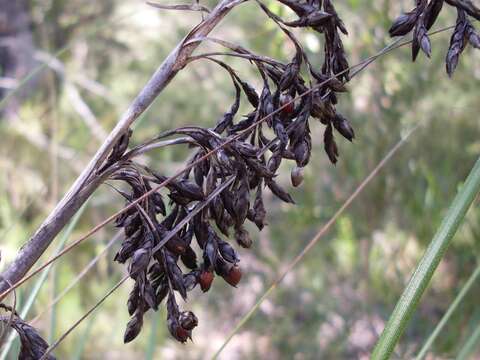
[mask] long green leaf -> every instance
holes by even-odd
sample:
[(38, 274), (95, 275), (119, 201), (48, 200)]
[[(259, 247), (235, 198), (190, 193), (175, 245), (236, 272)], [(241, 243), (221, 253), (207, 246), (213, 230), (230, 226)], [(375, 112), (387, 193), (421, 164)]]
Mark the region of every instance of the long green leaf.
[[(27, 299), (25, 303), (19, 313), (20, 317), (24, 319), (27, 315), (31, 307), (35, 301), (42, 286), (46, 280), (49, 273), (51, 269), (53, 264), (51, 264), (43, 271), (41, 275), (36, 282)], [(63, 248), (66, 242), (69, 238), (72, 232), (85, 209), (87, 205), (88, 200), (79, 210), (67, 227), (62, 236), (56, 249), (55, 250), (55, 254), (58, 254)], [(12, 333), (9, 338), (0, 356), (0, 360), (5, 360), (8, 353), (11, 347), (13, 340), (15, 337), (15, 333)]]
[(402, 335), (422, 296), (429, 284), (433, 275), (445, 253), (453, 237), (464, 218), (466, 213), (480, 189), (480, 159), (478, 159), (461, 189), (455, 198), (439, 228), (429, 245), (405, 289), (375, 347), (371, 358), (375, 360), (384, 359), (389, 359), (397, 343)]
[(72, 360), (80, 360), (86, 357), (83, 355), (86, 343), (90, 336), (93, 325), (96, 319), (96, 314), (93, 314), (89, 319), (86, 325), (84, 330), (80, 336), (75, 350), (72, 357)]
[(465, 343), (461, 349), (457, 357), (457, 360), (464, 360), (473, 359), (473, 357), (470, 357), (475, 350), (476, 347), (480, 341), (480, 323), (478, 323), (475, 330)]
[(154, 360), (155, 350), (157, 343), (159, 322), (161, 321), (160, 318), (160, 311), (156, 311), (153, 315), (151, 319), (151, 331), (149, 339), (146, 347), (145, 356), (145, 360)]
[(456, 310), (479, 276), (480, 274), (480, 267), (479, 265), (471, 275), (460, 291), (455, 299), (451, 304), (444, 315), (431, 334), (423, 346), (416, 358), (416, 360), (420, 360), (424, 358), (433, 343), (448, 321), (455, 310)]

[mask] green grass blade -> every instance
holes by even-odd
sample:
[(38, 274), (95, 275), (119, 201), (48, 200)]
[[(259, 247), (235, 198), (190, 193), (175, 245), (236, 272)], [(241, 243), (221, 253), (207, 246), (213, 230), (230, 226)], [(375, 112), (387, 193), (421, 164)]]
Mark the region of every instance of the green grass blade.
[(480, 274), (480, 267), (479, 265), (471, 275), (447, 310), (446, 312), (429, 337), (421, 349), (416, 358), (416, 360), (420, 360), (424, 358), (431, 346), (438, 336), (454, 312), (456, 310), (479, 276)]
[[(27, 299), (19, 312), (21, 318), (24, 319), (27, 315), (31, 307), (35, 301), (41, 288), (46, 280), (49, 273), (51, 269), (53, 264), (51, 264), (44, 270), (36, 282)], [(77, 223), (85, 209), (87, 205), (88, 200), (79, 210), (67, 227), (62, 236), (56, 249), (55, 250), (55, 254), (58, 254), (63, 248), (66, 242), (70, 236)], [(8, 353), (11, 347), (13, 339), (15, 338), (15, 333), (12, 333), (6, 343), (0, 356), (0, 360), (5, 360)]]
[(96, 314), (93, 314), (93, 316), (89, 318), (89, 319), (84, 330), (80, 336), (75, 350), (72, 357), (72, 360), (80, 360), (86, 358), (83, 355), (86, 343), (90, 336), (92, 328), (96, 318)]
[(478, 323), (476, 328), (472, 335), (469, 338), (463, 346), (459, 353), (457, 357), (457, 360), (464, 360), (473, 359), (473, 357), (470, 357), (475, 350), (480, 341), (480, 323)]
[(151, 331), (148, 343), (146, 348), (145, 355), (145, 360), (154, 360), (155, 350), (157, 344), (158, 332), (158, 328), (160, 320), (160, 311), (156, 311), (153, 315), (151, 319), (152, 323), (151, 324)]
[[(56, 331), (57, 315), (56, 303), (52, 307), (50, 315), (50, 327), (48, 335), (48, 342), (50, 343), (54, 340)], [(54, 263), (51, 265), (55, 266), (51, 269), (51, 278), (52, 286), (51, 293), (52, 293), (51, 297), (54, 299), (57, 293), (58, 283), (58, 273), (57, 268), (58, 264)]]
[(480, 188), (480, 159), (478, 159), (459, 192), (455, 198), (440, 226), (424, 254), (397, 304), (382, 334), (375, 347), (371, 358), (375, 360), (384, 359), (389, 359), (397, 343), (404, 331), (419, 302), (421, 297), (428, 286), (434, 273), (445, 253), (452, 239)]

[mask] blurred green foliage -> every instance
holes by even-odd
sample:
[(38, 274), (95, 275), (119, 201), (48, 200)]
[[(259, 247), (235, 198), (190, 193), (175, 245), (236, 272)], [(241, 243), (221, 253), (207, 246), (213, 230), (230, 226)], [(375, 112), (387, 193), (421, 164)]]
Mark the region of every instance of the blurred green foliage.
[[(421, 121), (423, 125), (327, 235), (263, 305), (222, 354), (225, 359), (255, 358), (270, 359), (340, 359), (367, 358), (410, 274), (480, 150), (479, 53), (467, 50), (452, 81), (446, 76), (443, 63), (449, 39), (447, 32), (432, 37), (433, 52), (431, 61), (421, 57), (412, 65), (408, 48), (401, 48), (375, 62), (349, 84), (350, 92), (340, 98), (340, 110), (351, 120), (357, 135), (353, 144), (339, 140), (340, 160), (335, 168), (327, 161), (321, 141), (323, 126), (312, 121), (313, 155), (303, 186), (291, 191), (298, 206), (287, 206), (270, 197), (268, 227), (257, 235), (253, 251), (240, 251), (246, 275), (237, 290), (218, 280), (205, 296), (196, 289), (188, 304), (199, 315), (200, 323), (194, 334), (194, 342), (182, 347), (169, 338), (165, 325), (165, 313), (151, 314), (143, 333), (133, 344), (122, 345), (124, 326), (128, 320), (125, 304), (129, 286), (124, 286), (99, 309), (91, 322), (82, 324), (57, 350), (59, 358), (105, 359), (146, 358), (165, 359), (204, 359), (221, 345), (224, 338), (285, 265), (300, 252), (315, 232), (322, 226), (407, 129)], [(39, 225), (100, 144), (68, 96), (67, 83), (73, 83), (103, 129), (107, 132), (173, 46), (201, 19), (199, 14), (160, 11), (135, 1), (30, 1), (28, 11), (37, 48), (52, 53), (68, 45), (60, 60), (65, 68), (64, 76), (47, 69), (36, 76), (35, 84), (12, 115), (0, 122), (2, 141), (0, 148), (0, 240), (3, 267)], [(181, 72), (137, 123), (132, 143), (139, 143), (165, 130), (184, 125), (212, 125), (230, 104), (234, 96), (229, 76), (208, 62), (195, 62)], [(476, 265), (480, 249), (480, 210), (474, 206), (445, 258), (397, 350), (396, 356), (407, 359), (417, 352)], [(351, 33), (344, 43), (353, 65), (390, 43), (387, 30), (392, 19), (411, 4), (384, 0), (348, 1), (336, 5)], [(291, 43), (262, 15), (253, 1), (234, 9), (213, 34), (269, 56), (287, 59), (292, 55)], [(56, 339), (121, 277), (122, 267), (112, 262), (113, 250), (56, 306), (56, 326), (51, 327), (49, 315), (44, 315), (36, 325), (45, 333), (54, 328)], [(478, 325), (479, 284), (475, 285), (433, 346), (434, 358), (452, 358)], [(115, 233), (110, 225), (56, 264), (57, 292), (62, 290)], [(122, 200), (106, 186), (98, 190), (73, 234), (79, 236), (123, 205)], [(154, 151), (144, 160), (168, 175), (181, 168), (189, 153), (187, 148)], [(313, 32), (298, 32), (317, 67), (322, 65), (321, 40)], [(42, 289), (31, 314), (39, 313), (54, 298), (54, 277)], [(258, 85), (255, 69), (241, 59), (228, 59), (234, 68)], [(94, 81), (103, 91), (102, 97), (80, 85), (79, 76)], [(285, 17), (293, 16), (274, 1), (268, 1), (270, 8)], [(444, 11), (443, 26), (456, 21), (452, 11)], [(285, 165), (279, 177), (284, 184), (289, 183), (289, 168)], [(204, 44), (199, 51), (216, 48), (211, 44)], [(19, 300), (30, 289), (19, 289)]]

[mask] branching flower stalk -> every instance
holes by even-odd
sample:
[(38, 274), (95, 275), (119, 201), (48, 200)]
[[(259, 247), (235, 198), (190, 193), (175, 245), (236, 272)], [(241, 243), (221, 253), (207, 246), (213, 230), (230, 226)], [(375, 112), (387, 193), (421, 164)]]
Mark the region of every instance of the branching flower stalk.
[[(296, 165), (291, 174), (292, 186), (299, 186), (303, 180), (303, 169), (310, 161), (312, 145), (309, 122), (312, 117), (325, 126), (323, 140), (325, 152), (334, 165), (340, 154), (334, 137), (336, 132), (351, 142), (355, 136), (349, 121), (336, 110), (339, 94), (346, 91), (345, 83), (350, 79), (349, 68), (341, 37), (348, 33), (331, 0), (313, 0), (306, 2), (291, 0), (279, 0), (299, 17), (293, 21), (286, 21), (274, 14), (261, 2), (257, 0), (259, 7), (291, 41), (295, 49), (292, 59), (286, 63), (253, 53), (242, 47), (219, 39), (208, 38), (208, 34), (227, 13), (243, 0), (223, 0), (211, 12), (205, 8), (160, 7), (178, 10), (200, 10), (208, 13), (207, 17), (189, 33), (165, 61), (136, 99), (69, 192), (21, 252), (13, 264), (3, 276), (13, 282), (19, 281), (41, 254), (69, 218), (99, 185), (109, 180), (129, 186), (115, 189), (124, 199), (127, 206), (115, 219), (116, 226), (123, 229), (125, 239), (114, 260), (123, 264), (128, 262), (128, 275), (135, 281), (126, 305), (131, 318), (124, 335), (124, 342), (132, 341), (141, 332), (144, 314), (151, 309), (156, 310), (165, 299), (167, 310), (167, 326), (173, 337), (182, 343), (191, 337), (199, 319), (192, 312), (179, 309), (177, 295), (186, 300), (189, 291), (198, 285), (204, 292), (208, 291), (216, 275), (235, 287), (243, 277), (238, 253), (228, 241), (232, 236), (241, 248), (252, 247), (252, 239), (244, 224), (251, 221), (260, 231), (265, 225), (266, 211), (263, 200), (263, 192), (268, 189), (278, 198), (287, 203), (294, 203), (293, 197), (274, 179), (283, 160), (294, 161)], [(235, 90), (234, 102), (212, 128), (189, 126), (168, 131), (128, 151), (131, 134), (130, 126), (149, 105), (181, 68), (196, 60), (209, 60), (227, 71)], [(414, 60), (421, 49), (429, 56), (431, 47), (427, 31), (434, 23), (443, 6), (443, 1), (418, 0), (415, 9), (396, 20), (390, 31), (392, 36), (403, 35), (413, 31), (412, 52)], [(182, 176), (169, 178), (154, 169), (134, 161), (136, 156), (159, 147), (178, 145), (187, 143), (194, 152)], [(466, 14), (480, 19), (480, 12), (469, 1), (452, 1), (446, 3), (457, 7), (458, 18), (447, 59), (447, 71), (451, 74), (467, 41), (477, 47), (479, 38)], [(264, 86), (259, 92), (226, 63), (216, 58), (214, 53), (191, 56), (195, 48), (204, 40), (212, 41), (233, 52), (226, 54), (249, 60), (256, 68)], [(289, 29), (310, 27), (324, 38), (324, 63), (320, 70), (314, 68), (300, 42)], [(237, 115), (242, 95), (253, 109), (239, 120)], [(167, 193), (158, 191), (164, 184)], [(0, 291), (8, 289), (3, 281)], [(292, 100), (302, 93), (300, 101)]]

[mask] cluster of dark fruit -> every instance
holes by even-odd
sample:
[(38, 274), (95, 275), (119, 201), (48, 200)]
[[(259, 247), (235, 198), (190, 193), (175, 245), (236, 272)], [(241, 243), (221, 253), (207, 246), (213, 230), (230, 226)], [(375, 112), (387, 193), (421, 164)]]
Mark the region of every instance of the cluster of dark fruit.
[(458, 64), (459, 58), (465, 47), (469, 44), (476, 48), (480, 48), (480, 37), (471, 23), (467, 14), (475, 17), (480, 18), (478, 10), (469, 1), (449, 0), (417, 0), (415, 8), (409, 12), (401, 15), (395, 21), (389, 31), (391, 36), (402, 36), (407, 34), (413, 30), (412, 53), (412, 58), (414, 62), (420, 50), (421, 49), (429, 58), (431, 53), (431, 44), (427, 32), (435, 23), (442, 9), (445, 2), (457, 9), (457, 19), (455, 28), (451, 37), (449, 48), (446, 57), (446, 69), (449, 76), (452, 76)]
[[(0, 345), (4, 345), (8, 336), (10, 328), (11, 329), (15, 330), (19, 336), (20, 340), (20, 350), (18, 356), (18, 360), (26, 360), (39, 359), (44, 355), (48, 348), (48, 344), (41, 336), (36, 329), (21, 319), (15, 309), (5, 304), (0, 303), (0, 309), (6, 312), (9, 315), (0, 315)], [(44, 358), (47, 360), (55, 360), (55, 356), (49, 355)], [(0, 261), (1, 259), (1, 252), (0, 254)]]
[[(228, 72), (236, 91), (235, 101), (212, 129), (191, 126), (180, 128), (161, 134), (151, 141), (126, 152), (131, 132), (124, 135), (113, 149), (103, 168), (111, 173), (110, 179), (119, 180), (129, 185), (129, 191), (117, 190), (129, 204), (168, 179), (148, 167), (135, 162), (133, 154), (168, 137), (187, 139), (189, 146), (196, 149), (188, 165), (192, 164), (214, 149), (221, 148), (203, 161), (197, 163), (180, 178), (169, 182), (166, 186), (167, 194), (158, 191), (143, 199), (116, 219), (116, 225), (124, 229), (125, 239), (114, 259), (121, 263), (129, 262), (128, 273), (135, 282), (128, 299), (128, 310), (131, 316), (124, 337), (125, 343), (133, 340), (141, 331), (144, 313), (150, 309), (157, 310), (161, 302), (166, 298), (168, 328), (173, 337), (181, 342), (187, 341), (198, 322), (197, 318), (191, 311), (180, 311), (176, 299), (176, 293), (186, 300), (187, 293), (198, 285), (204, 292), (208, 291), (216, 275), (222, 277), (229, 285), (236, 286), (242, 277), (238, 254), (227, 240), (232, 236), (242, 248), (252, 247), (252, 239), (245, 225), (248, 220), (261, 230), (265, 225), (266, 212), (263, 200), (263, 192), (266, 187), (283, 202), (294, 203), (292, 196), (274, 180), (283, 159), (296, 161), (296, 165), (291, 174), (293, 186), (299, 186), (303, 179), (303, 168), (308, 164), (311, 154), (310, 117), (316, 118), (325, 126), (324, 143), (326, 152), (333, 163), (337, 162), (338, 152), (334, 137), (334, 129), (350, 141), (354, 138), (354, 132), (348, 121), (336, 111), (337, 93), (345, 91), (344, 82), (348, 80), (348, 65), (338, 30), (347, 33), (330, 0), (303, 2), (282, 0), (284, 4), (292, 9), (300, 18), (296, 21), (286, 22), (274, 15), (260, 2), (260, 7), (280, 28), (295, 45), (295, 55), (288, 64), (263, 56), (256, 55), (245, 49), (221, 40), (216, 41), (233, 51), (232, 56), (239, 56), (249, 60), (254, 64), (263, 80), (263, 87), (260, 93), (244, 80), (226, 63), (206, 54), (192, 57), (191, 61), (199, 59), (209, 60)], [(300, 44), (287, 27), (310, 27), (325, 36), (325, 61), (321, 70), (314, 70)], [(243, 94), (254, 109), (240, 120), (235, 120)], [(303, 66), (312, 79), (307, 82), (300, 72)], [(298, 102), (292, 101), (296, 96), (306, 94)]]
[[(8, 316), (0, 316), (0, 323), (9, 324), (12, 329), (16, 331), (20, 339), (20, 351), (18, 355), (18, 360), (25, 360), (40, 359), (44, 355), (48, 348), (48, 344), (37, 331), (37, 330), (21, 319), (16, 314), (12, 317)], [(48, 355), (44, 358), (47, 360), (55, 360), (55, 356)]]

